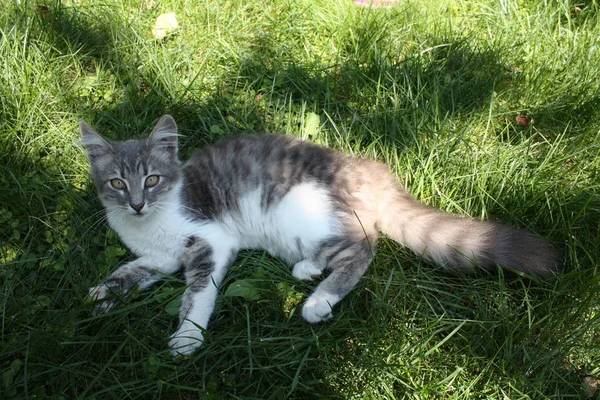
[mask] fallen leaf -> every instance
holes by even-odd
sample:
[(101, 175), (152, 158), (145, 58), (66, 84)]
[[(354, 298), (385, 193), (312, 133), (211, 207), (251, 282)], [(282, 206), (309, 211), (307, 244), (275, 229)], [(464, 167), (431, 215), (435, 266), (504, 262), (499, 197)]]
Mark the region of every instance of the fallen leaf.
[(524, 115), (520, 114), (519, 113), (516, 117), (516, 121), (518, 125), (522, 126), (526, 126), (534, 124), (535, 120)]
[(584, 378), (582, 383), (582, 387), (586, 393), (588, 398), (594, 397), (596, 393), (597, 393), (600, 386), (600, 379), (590, 376), (588, 376)]
[(154, 37), (158, 40), (162, 39), (171, 33), (178, 28), (179, 24), (177, 20), (174, 12), (170, 12), (159, 15), (152, 29), (152, 33)]
[(143, 0), (141, 4), (141, 10), (145, 12), (154, 10), (157, 6), (158, 5), (156, 1), (154, 0)]
[(37, 8), (41, 15), (42, 19), (46, 21), (49, 19), (50, 15), (49, 9), (48, 7), (43, 5), (39, 5)]

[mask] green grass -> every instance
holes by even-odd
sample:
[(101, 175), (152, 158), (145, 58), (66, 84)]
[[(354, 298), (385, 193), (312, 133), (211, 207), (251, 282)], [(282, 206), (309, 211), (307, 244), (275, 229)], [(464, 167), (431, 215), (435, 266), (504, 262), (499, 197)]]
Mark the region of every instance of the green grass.
[[(104, 399), (335, 398), (581, 398), (583, 377), (600, 375), (600, 79), (600, 9), (596, 1), (405, 0), (389, 9), (359, 7), (349, 0), (197, 1), (104, 0), (50, 1), (4, 1), (0, 7), (0, 303), (2, 309), (0, 339), (0, 398)], [(498, 220), (540, 233), (564, 253), (564, 274), (546, 284), (500, 271), (468, 277), (449, 274), (389, 241), (381, 241), (375, 261), (360, 285), (336, 309), (333, 321), (311, 327), (299, 317), (299, 306), (313, 285), (295, 281), (283, 263), (260, 252), (242, 252), (231, 269), (221, 290), (225, 294), (230, 284), (244, 279), (252, 288), (251, 296), (220, 296), (203, 348), (188, 359), (172, 360), (167, 349), (168, 336), (176, 327), (176, 303), (185, 285), (175, 276), (147, 291), (133, 294), (114, 311), (93, 317), (86, 290), (132, 256), (102, 221), (102, 209), (89, 179), (87, 160), (78, 146), (77, 120), (84, 119), (113, 139), (123, 139), (143, 134), (167, 111), (176, 117), (183, 135), (181, 154), (230, 134), (265, 131), (291, 134), (353, 154), (386, 161), (410, 191), (427, 203), (453, 213)], [(158, 14), (174, 10), (181, 27), (164, 41), (156, 42), (149, 32)], [(520, 113), (536, 118), (532, 126), (519, 126), (514, 118)]]

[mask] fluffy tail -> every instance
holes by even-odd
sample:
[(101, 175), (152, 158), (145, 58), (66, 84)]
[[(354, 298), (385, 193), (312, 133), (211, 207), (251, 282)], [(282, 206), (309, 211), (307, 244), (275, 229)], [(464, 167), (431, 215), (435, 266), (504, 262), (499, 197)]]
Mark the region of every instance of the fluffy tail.
[(422, 204), (405, 191), (399, 191), (380, 205), (378, 228), (386, 235), (416, 252), (442, 265), (447, 265), (463, 269), (471, 269), (476, 265), (484, 267), (502, 266), (542, 278), (550, 277), (557, 271), (558, 259), (555, 250), (542, 238), (531, 233), (492, 222), (474, 220), (444, 213)]

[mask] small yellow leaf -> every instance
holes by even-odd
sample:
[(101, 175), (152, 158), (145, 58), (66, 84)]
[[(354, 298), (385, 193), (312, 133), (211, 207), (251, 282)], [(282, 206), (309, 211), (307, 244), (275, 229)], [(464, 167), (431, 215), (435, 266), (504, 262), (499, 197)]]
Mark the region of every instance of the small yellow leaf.
[(152, 33), (155, 38), (159, 40), (165, 37), (176, 29), (177, 29), (179, 25), (174, 12), (170, 12), (159, 15), (152, 29)]

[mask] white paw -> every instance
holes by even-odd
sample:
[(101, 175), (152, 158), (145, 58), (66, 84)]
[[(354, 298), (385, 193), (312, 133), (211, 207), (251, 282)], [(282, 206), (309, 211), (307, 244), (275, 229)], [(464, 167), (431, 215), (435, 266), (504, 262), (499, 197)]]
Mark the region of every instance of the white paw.
[(296, 278), (300, 280), (312, 280), (314, 276), (318, 276), (322, 274), (322, 270), (315, 266), (312, 262), (307, 260), (303, 260), (295, 264), (293, 268), (292, 275)]
[(203, 344), (204, 338), (200, 329), (191, 323), (184, 323), (180, 329), (171, 337), (169, 344), (171, 355), (174, 357), (182, 355), (190, 355), (199, 347)]
[(91, 298), (95, 301), (104, 299), (110, 292), (110, 291), (109, 287), (105, 284), (101, 284), (101, 285), (96, 286), (89, 289), (88, 293)]
[(339, 296), (326, 293), (322, 293), (322, 294), (315, 292), (306, 301), (302, 309), (302, 315), (305, 320), (310, 323), (316, 323), (328, 320), (333, 317), (332, 308), (340, 299)]
[(107, 312), (115, 306), (116, 302), (113, 300), (103, 300), (111, 294), (111, 290), (105, 283), (100, 285), (96, 286), (89, 289), (88, 294), (92, 301), (101, 301), (95, 306), (94, 315), (100, 312)]

